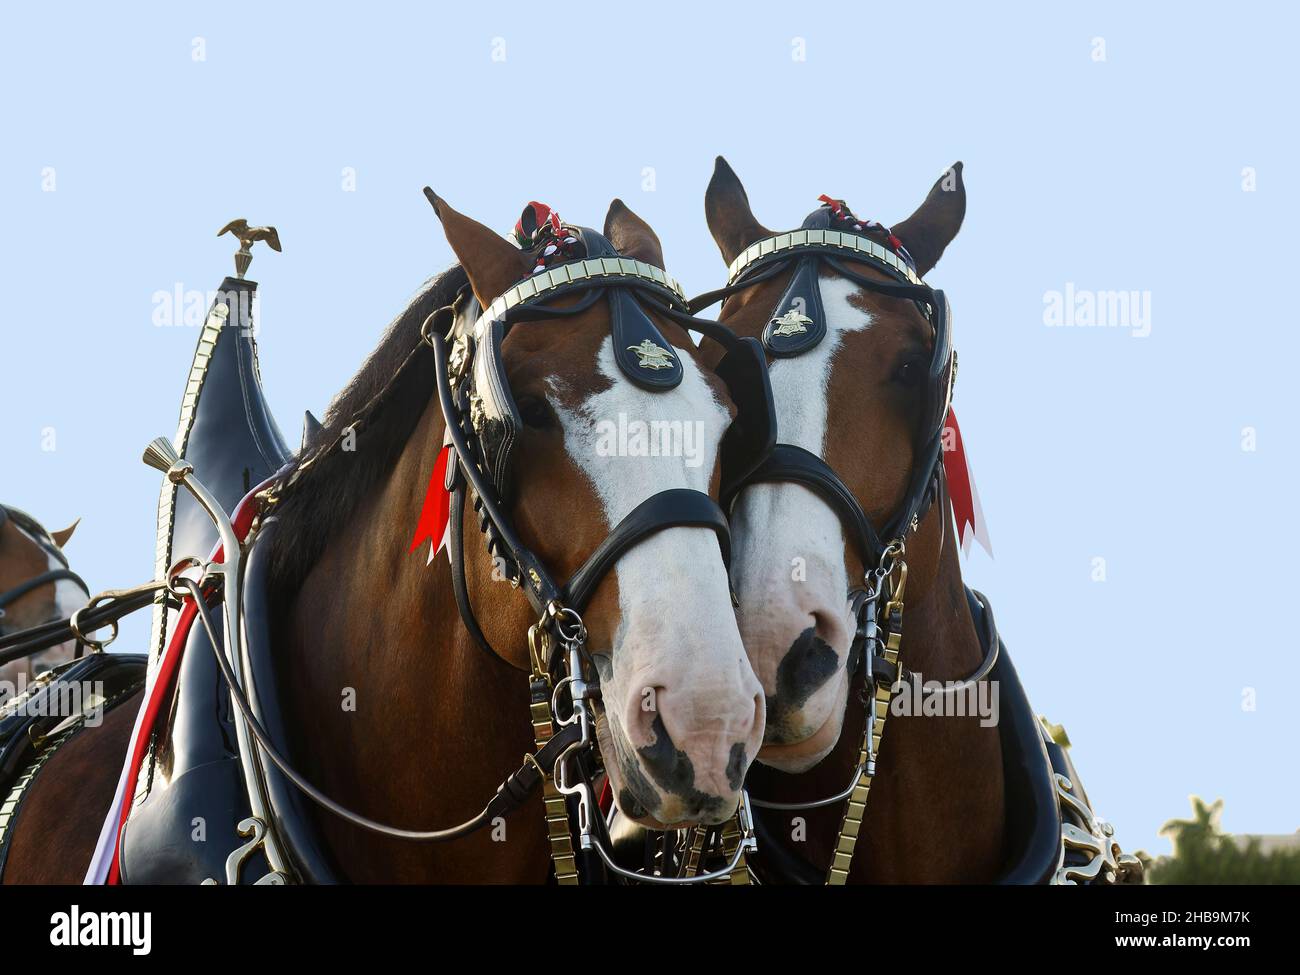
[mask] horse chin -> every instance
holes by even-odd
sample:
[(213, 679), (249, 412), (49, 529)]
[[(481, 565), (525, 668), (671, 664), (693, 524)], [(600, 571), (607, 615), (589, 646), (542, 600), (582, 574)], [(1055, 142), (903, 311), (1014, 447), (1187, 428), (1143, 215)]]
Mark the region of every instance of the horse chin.
[[(620, 803), (620, 812), (628, 819), (645, 828), (658, 831), (675, 830), (698, 826), (712, 826), (727, 822), (735, 813), (738, 806), (739, 797), (729, 806), (722, 805), (710, 806), (707, 813), (689, 812), (685, 809), (685, 803), (675, 796), (667, 796), (662, 799), (654, 814), (633, 815), (627, 808)], [(611, 783), (618, 796), (617, 776), (612, 774)]]
[(735, 806), (727, 814), (700, 819), (683, 819), (675, 822), (663, 823), (651, 816), (635, 817), (627, 816), (631, 821), (645, 828), (657, 831), (677, 830), (697, 826), (708, 826), (719, 825), (728, 821), (735, 813)]
[(776, 770), (790, 774), (797, 774), (805, 772), (817, 765), (833, 751), (839, 740), (842, 731), (850, 681), (842, 678), (834, 702), (821, 726), (809, 735), (795, 742), (765, 743), (758, 753), (757, 761)]

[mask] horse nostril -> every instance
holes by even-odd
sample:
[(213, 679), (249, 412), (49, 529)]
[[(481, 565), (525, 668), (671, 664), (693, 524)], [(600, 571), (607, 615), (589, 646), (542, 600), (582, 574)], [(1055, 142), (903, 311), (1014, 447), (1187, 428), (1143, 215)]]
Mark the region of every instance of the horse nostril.
[(637, 749), (638, 756), (651, 779), (660, 787), (670, 792), (686, 795), (693, 790), (695, 783), (695, 770), (690, 757), (676, 746), (660, 715), (654, 714), (650, 725), (653, 742)]
[(734, 791), (739, 790), (742, 786), (749, 763), (747, 751), (745, 742), (736, 742), (732, 747), (726, 769), (726, 776), (729, 787)]
[(810, 627), (802, 632), (793, 642), (789, 651), (778, 667), (777, 680), (777, 696), (787, 707), (798, 708), (837, 672), (839, 665), (839, 657), (833, 648), (818, 635), (815, 627)]
[(807, 703), (840, 669), (840, 658), (833, 648), (819, 636), (816, 627), (809, 627), (800, 633), (778, 665), (775, 682), (775, 693), (768, 696), (766, 702), (766, 736), (769, 741), (786, 742), (805, 734), (806, 717), (801, 712)]
[(647, 686), (627, 704), (625, 711), (627, 717), (626, 730), (631, 743), (638, 748), (651, 746), (657, 742), (662, 742), (666, 737), (660, 715), (660, 710), (665, 689), (661, 686)]

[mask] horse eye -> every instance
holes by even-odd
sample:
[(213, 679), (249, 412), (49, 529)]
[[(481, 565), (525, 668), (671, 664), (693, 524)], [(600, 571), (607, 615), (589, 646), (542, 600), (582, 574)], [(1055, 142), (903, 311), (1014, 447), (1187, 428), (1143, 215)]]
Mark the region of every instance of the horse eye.
[(916, 386), (924, 379), (925, 363), (918, 359), (908, 359), (901, 363), (896, 369), (892, 377), (892, 381), (904, 386)]
[(543, 429), (553, 426), (555, 419), (548, 403), (544, 397), (534, 396), (526, 396), (519, 399), (516, 404), (519, 410), (520, 415), (526, 426)]

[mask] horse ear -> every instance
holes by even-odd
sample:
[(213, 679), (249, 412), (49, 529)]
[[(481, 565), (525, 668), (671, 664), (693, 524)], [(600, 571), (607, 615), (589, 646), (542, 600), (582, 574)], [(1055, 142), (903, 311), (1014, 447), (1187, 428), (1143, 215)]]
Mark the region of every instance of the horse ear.
[(51, 536), (59, 548), (62, 549), (70, 539), (79, 523), (79, 518), (66, 528), (51, 532)]
[(478, 300), (485, 307), (494, 299), (508, 290), (527, 273), (530, 263), (522, 251), (491, 229), (456, 211), (427, 187), (425, 192), (442, 224), (448, 241), (467, 275)]
[(916, 263), (918, 275), (923, 276), (934, 267), (950, 242), (954, 239), (962, 224), (966, 208), (966, 195), (962, 175), (963, 163), (958, 161), (944, 173), (931, 189), (925, 200), (912, 215), (902, 222), (893, 226), (892, 231), (904, 244)]
[(707, 224), (727, 264), (731, 264), (744, 249), (756, 241), (772, 235), (771, 231), (762, 226), (753, 215), (744, 187), (725, 159), (719, 155), (716, 160), (714, 173), (706, 190), (705, 207)]
[(617, 198), (612, 201), (604, 223), (604, 235), (618, 252), (627, 256), (663, 269), (664, 261), (661, 242), (651, 227)]

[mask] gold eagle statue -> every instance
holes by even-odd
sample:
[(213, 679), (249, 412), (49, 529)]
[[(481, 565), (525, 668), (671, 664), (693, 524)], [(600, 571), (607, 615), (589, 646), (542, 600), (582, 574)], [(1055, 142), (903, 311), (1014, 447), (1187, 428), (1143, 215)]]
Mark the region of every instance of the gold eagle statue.
[(251, 245), (256, 242), (265, 241), (276, 253), (282, 250), (277, 230), (274, 226), (250, 226), (246, 219), (240, 218), (231, 221), (218, 232), (218, 237), (228, 233), (233, 234), (241, 244), (235, 256), (235, 262), (238, 278), (243, 279), (252, 260)]

